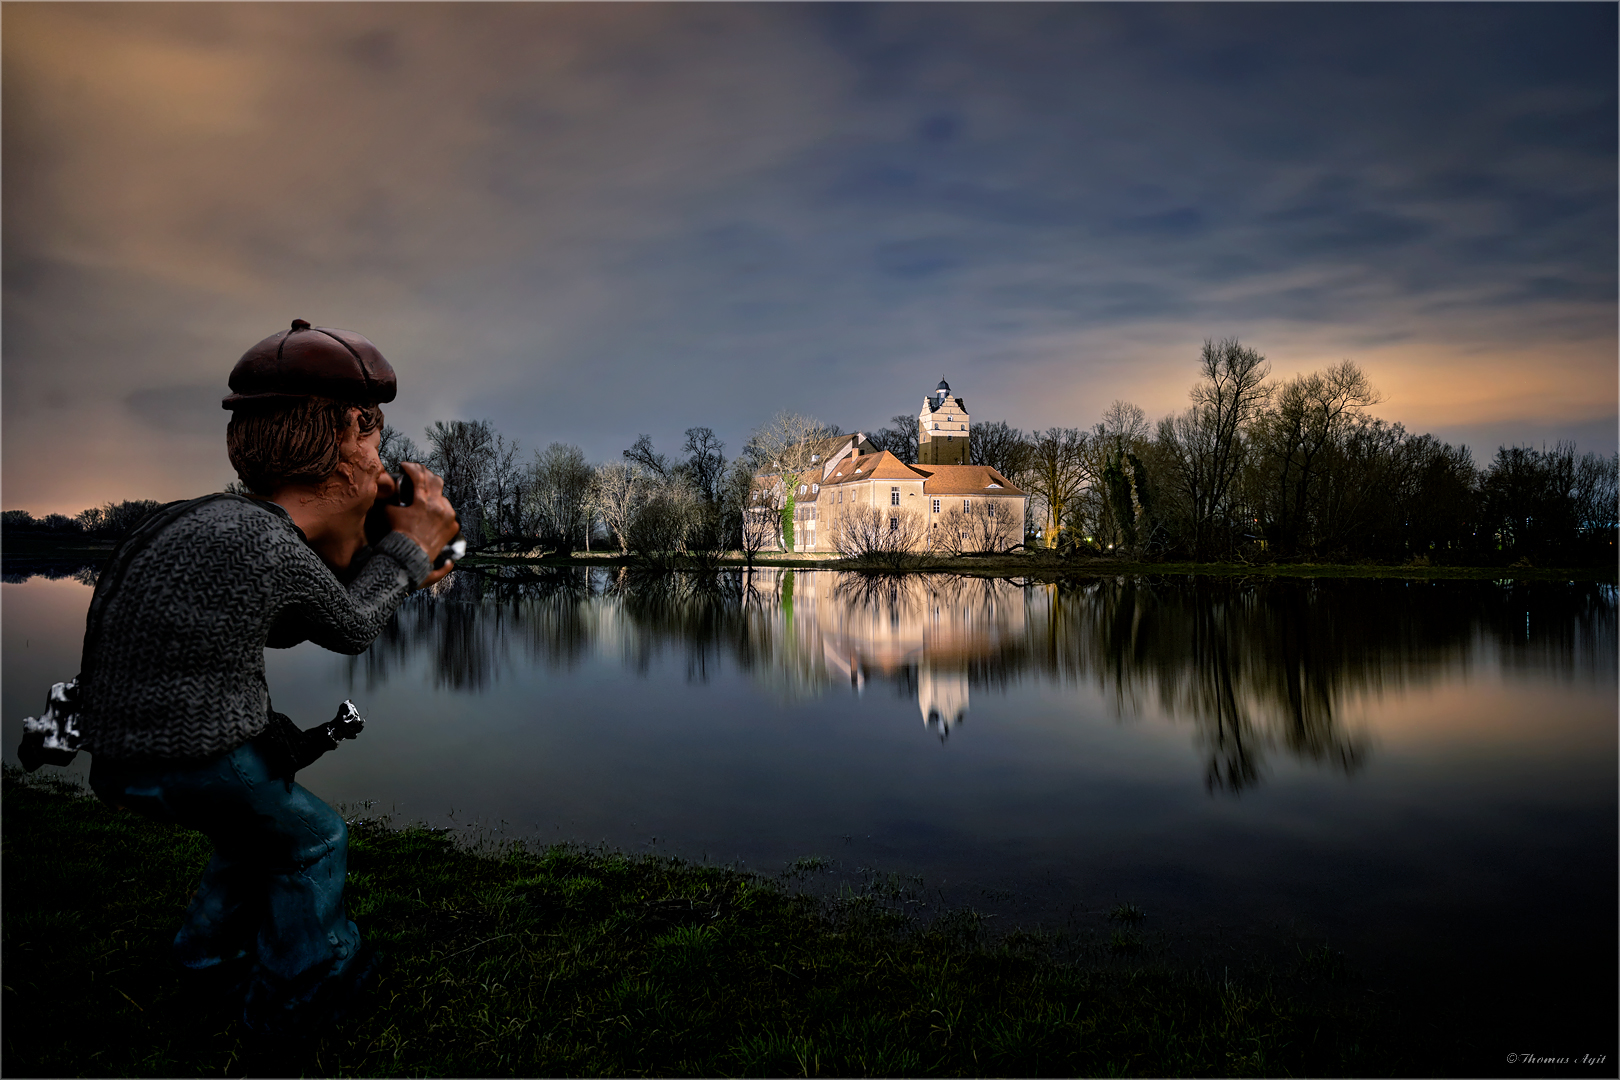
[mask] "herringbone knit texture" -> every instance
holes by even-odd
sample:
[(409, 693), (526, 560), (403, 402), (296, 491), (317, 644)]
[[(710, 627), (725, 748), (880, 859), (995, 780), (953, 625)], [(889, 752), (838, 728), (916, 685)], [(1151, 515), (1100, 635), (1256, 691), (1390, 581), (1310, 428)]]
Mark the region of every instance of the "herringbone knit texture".
[(206, 758), (232, 750), (261, 732), (269, 723), (264, 647), (288, 647), (306, 639), (339, 653), (358, 654), (378, 635), (410, 587), (431, 572), (430, 561), (412, 539), (396, 532), (384, 537), (351, 583), (341, 584), (278, 505), (222, 496), (187, 511), (154, 536), (115, 583), (104, 573), (98, 588), (102, 616), (99, 634), (88, 634), (82, 663), (81, 724), (87, 750), (109, 758), (168, 759)]

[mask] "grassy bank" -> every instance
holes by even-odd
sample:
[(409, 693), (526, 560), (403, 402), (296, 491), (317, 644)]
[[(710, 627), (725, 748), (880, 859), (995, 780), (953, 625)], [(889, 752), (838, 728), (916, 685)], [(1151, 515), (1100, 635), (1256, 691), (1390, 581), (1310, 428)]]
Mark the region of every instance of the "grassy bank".
[(375, 990), (357, 1016), (305, 1047), (255, 1052), (241, 1041), (230, 1005), (189, 991), (168, 959), (168, 945), (208, 851), (201, 837), (107, 809), (58, 783), (8, 772), (4, 780), (4, 1072), (8, 1075), (368, 1074), (373, 1075), (1376, 1075), (1431, 1071), (1404, 1053), (1410, 1042), (1329, 951), (1304, 954), (1289, 970), (1213, 971), (1155, 962), (1137, 912), (1122, 906), (1107, 933), (1073, 935), (1012, 932), (992, 939), (971, 911), (951, 912), (923, 925), (891, 882), (873, 881), (829, 900), (797, 893), (792, 871), (773, 880), (737, 870), (567, 846), (469, 851), (432, 832), (357, 821), (351, 829), (349, 912), (388, 960)]

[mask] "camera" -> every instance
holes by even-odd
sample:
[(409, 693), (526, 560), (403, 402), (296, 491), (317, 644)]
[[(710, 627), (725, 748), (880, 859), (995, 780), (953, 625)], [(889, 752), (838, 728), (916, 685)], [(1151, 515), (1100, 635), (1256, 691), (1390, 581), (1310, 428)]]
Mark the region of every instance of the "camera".
[[(403, 507), (412, 505), (415, 499), (414, 483), (408, 473), (402, 469), (396, 473), (390, 473), (397, 487), (392, 497), (378, 500), (367, 516), (366, 533), (368, 542), (375, 543), (392, 528), (386, 513), (386, 507), (391, 506)], [(433, 561), (433, 566), (436, 570), (448, 561), (462, 558), (466, 551), (466, 540), (459, 536), (443, 547)]]

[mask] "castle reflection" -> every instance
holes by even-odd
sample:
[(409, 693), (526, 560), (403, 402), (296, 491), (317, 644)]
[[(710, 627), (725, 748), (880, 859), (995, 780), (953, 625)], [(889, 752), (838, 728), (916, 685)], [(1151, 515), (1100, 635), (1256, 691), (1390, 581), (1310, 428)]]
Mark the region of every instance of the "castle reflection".
[[(974, 695), (1001, 694), (1012, 679), (1030, 678), (1097, 688), (1121, 718), (1154, 712), (1192, 725), (1210, 791), (1239, 792), (1262, 780), (1274, 753), (1354, 774), (1368, 758), (1369, 739), (1354, 723), (1357, 706), (1372, 696), (1455, 674), (1493, 654), (1499, 664), (1612, 671), (1615, 661), (1615, 599), (1613, 586), (1575, 583), (1520, 586), (1482, 582), (1308, 581), (1199, 578), (1116, 578), (1054, 584), (949, 575), (882, 575), (773, 569), (689, 573), (515, 568), (459, 572), (405, 604), (381, 641), (351, 662), (351, 675), (374, 685), (402, 667), (429, 662), (438, 686), (478, 692), (515, 665), (570, 669), (591, 654), (616, 654), (636, 672), (671, 652), (683, 657), (688, 680), (704, 682), (729, 662), (786, 702), (860, 695), (879, 685), (915, 702), (922, 724), (942, 740), (967, 720)], [(1496, 645), (1495, 654), (1475, 648), (1481, 638)]]

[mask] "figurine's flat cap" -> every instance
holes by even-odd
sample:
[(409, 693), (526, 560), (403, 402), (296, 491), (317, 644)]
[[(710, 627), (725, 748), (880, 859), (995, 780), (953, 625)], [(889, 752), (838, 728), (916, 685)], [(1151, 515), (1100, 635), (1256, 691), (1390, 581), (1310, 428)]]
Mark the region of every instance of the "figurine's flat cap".
[(230, 393), (221, 404), (226, 410), (261, 402), (322, 396), (363, 406), (391, 402), (398, 392), (395, 371), (372, 342), (360, 335), (346, 330), (311, 326), (306, 320), (293, 320), (290, 329), (269, 336), (248, 350), (236, 364), (229, 378)]

